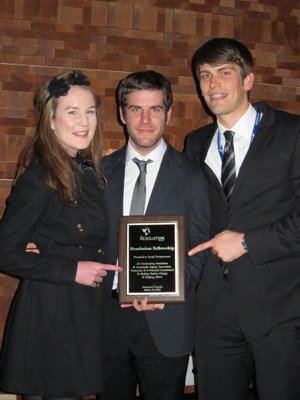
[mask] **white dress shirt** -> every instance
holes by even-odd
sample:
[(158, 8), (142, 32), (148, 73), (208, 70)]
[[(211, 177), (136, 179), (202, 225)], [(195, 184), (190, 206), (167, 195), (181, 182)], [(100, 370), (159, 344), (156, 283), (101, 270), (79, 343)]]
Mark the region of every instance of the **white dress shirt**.
[[(123, 200), (123, 215), (128, 217), (134, 188), (137, 179), (139, 175), (139, 169), (137, 165), (132, 161), (135, 157), (141, 160), (152, 160), (152, 163), (147, 164), (146, 185), (146, 193), (145, 210), (146, 210), (160, 167), (163, 157), (167, 148), (166, 142), (162, 139), (159, 145), (151, 152), (145, 156), (140, 155), (128, 142), (127, 147), (126, 153), (125, 170), (124, 185)], [(113, 286), (113, 290), (117, 288), (118, 278), (118, 273), (116, 272), (114, 277)]]
[[(239, 171), (248, 150), (250, 146), (252, 139), (253, 130), (255, 123), (257, 112), (253, 106), (249, 104), (249, 107), (245, 114), (244, 114), (230, 130), (235, 131), (234, 140), (235, 161), (236, 167), (236, 176), (238, 176)], [(224, 132), (228, 129), (218, 122), (218, 129), (215, 133), (210, 146), (206, 157), (205, 162), (211, 169), (219, 180), (221, 183), (221, 173), (222, 161), (219, 153), (218, 146), (218, 130), (220, 134), (220, 140), (222, 149), (224, 150), (225, 142)]]
[(164, 155), (167, 148), (166, 142), (163, 140), (161, 140), (160, 145), (151, 152), (145, 156), (141, 156), (139, 153), (134, 150), (132, 146), (128, 143), (127, 147), (125, 169), (124, 193), (123, 194), (123, 215), (125, 216), (129, 215), (130, 206), (134, 188), (136, 181), (139, 175), (139, 169), (137, 165), (132, 161), (135, 157), (141, 160), (152, 160), (152, 163), (147, 164), (146, 185), (146, 193), (145, 210), (146, 210), (159, 169)]

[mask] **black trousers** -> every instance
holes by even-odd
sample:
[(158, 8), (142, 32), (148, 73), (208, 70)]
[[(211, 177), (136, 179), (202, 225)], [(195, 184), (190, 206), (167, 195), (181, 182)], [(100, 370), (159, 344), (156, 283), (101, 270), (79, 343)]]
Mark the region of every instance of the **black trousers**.
[[(97, 397), (106, 400), (134, 400), (137, 386), (138, 383), (144, 400), (182, 400), (184, 396), (185, 379), (189, 356), (174, 358), (166, 357), (157, 350), (148, 327), (146, 317), (144, 312), (137, 312), (133, 307), (121, 309), (116, 299), (112, 299), (105, 334), (104, 387), (104, 391), (102, 395)], [(158, 310), (152, 312), (161, 312)]]
[(196, 332), (196, 350), (198, 393), (198, 400), (248, 400), (248, 389), (253, 376), (253, 367), (256, 387), (260, 400), (300, 400), (300, 320), (289, 321), (273, 328), (266, 336), (255, 340), (247, 335), (247, 332), (243, 332), (236, 317), (234, 303), (231, 297), (230, 280), (224, 280), (217, 307), (209, 325), (205, 330), (201, 329)]

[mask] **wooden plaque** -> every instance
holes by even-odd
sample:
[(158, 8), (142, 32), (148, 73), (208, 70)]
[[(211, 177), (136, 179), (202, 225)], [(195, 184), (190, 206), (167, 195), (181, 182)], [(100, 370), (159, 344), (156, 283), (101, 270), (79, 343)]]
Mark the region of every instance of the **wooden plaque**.
[(120, 304), (131, 303), (135, 297), (139, 300), (148, 297), (148, 303), (180, 303), (185, 302), (186, 251), (185, 234), (185, 221), (184, 216), (163, 216), (126, 216), (120, 218), (119, 227), (119, 265), (123, 268), (122, 272), (118, 274), (118, 296)]

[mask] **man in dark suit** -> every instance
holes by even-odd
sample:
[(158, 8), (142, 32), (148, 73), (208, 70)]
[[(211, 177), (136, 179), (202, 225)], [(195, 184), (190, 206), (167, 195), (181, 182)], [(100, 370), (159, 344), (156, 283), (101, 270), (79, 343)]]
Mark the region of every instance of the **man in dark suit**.
[(196, 51), (193, 60), (194, 71), (197, 76), (201, 93), (207, 105), (216, 118), (216, 122), (192, 132), (187, 136), (185, 150), (204, 170), (208, 180), (212, 210), (212, 228), (214, 237), (190, 251), (191, 255), (209, 248), (211, 252), (198, 290), (196, 316), (196, 350), (199, 400), (238, 400), (247, 398), (251, 367), (250, 359), (254, 361), (256, 387), (260, 400), (300, 400), (300, 216), (299, 212), (300, 184), (300, 117), (273, 109), (264, 103), (251, 104), (248, 96), (254, 82), (252, 55), (243, 44), (233, 39), (217, 38), (207, 42)]
[[(152, 160), (147, 166), (145, 215), (184, 215), (186, 220), (187, 249), (209, 238), (210, 220), (210, 211), (206, 180), (196, 164), (186, 156), (172, 148), (163, 138), (165, 127), (171, 116), (172, 93), (170, 84), (165, 77), (155, 71), (144, 71), (131, 74), (124, 78), (119, 85), (117, 93), (120, 117), (128, 132), (128, 142), (125, 147), (104, 159), (104, 168), (107, 181), (107, 191), (106, 196), (110, 226), (108, 256), (115, 263), (118, 256), (118, 221), (120, 216), (129, 214), (132, 195), (139, 170), (133, 159)], [(195, 289), (200, 279), (204, 262), (204, 255), (198, 256), (188, 259), (187, 277), (186, 304), (148, 304), (146, 297), (142, 302), (133, 301), (135, 307), (121, 308), (116, 297), (116, 277), (113, 273), (107, 277), (107, 293), (108, 303), (105, 336), (105, 378), (103, 400), (130, 400), (134, 398), (138, 381), (145, 400), (178, 400), (183, 398), (185, 379), (189, 354), (193, 349)]]

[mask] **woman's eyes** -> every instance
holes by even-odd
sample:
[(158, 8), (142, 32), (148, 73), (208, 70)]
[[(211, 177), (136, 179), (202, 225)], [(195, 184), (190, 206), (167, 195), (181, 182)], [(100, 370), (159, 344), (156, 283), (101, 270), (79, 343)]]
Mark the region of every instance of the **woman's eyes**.
[[(79, 111), (75, 110), (71, 110), (67, 113), (70, 115), (75, 116), (79, 115)], [(86, 113), (89, 115), (94, 115), (96, 114), (96, 110), (94, 109), (90, 109), (89, 111), (88, 109)]]
[(90, 111), (89, 109), (87, 113), (90, 115), (92, 115), (96, 114), (96, 110), (95, 109), (91, 109)]

